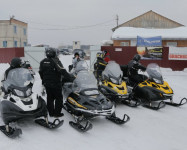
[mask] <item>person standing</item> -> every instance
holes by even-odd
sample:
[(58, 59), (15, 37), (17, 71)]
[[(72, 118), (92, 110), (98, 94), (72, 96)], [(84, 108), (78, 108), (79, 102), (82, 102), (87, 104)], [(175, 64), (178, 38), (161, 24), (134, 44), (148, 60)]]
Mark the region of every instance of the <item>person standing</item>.
[(50, 116), (53, 117), (61, 117), (65, 114), (61, 113), (61, 112), (63, 105), (62, 85), (62, 79), (64, 78), (68, 78), (69, 76), (69, 75), (56, 55), (56, 53), (55, 49), (51, 48), (50, 48), (46, 50), (46, 57), (48, 58), (43, 59), (40, 63), (39, 73), (42, 80), (42, 83), (46, 89), (47, 97), (47, 108)]

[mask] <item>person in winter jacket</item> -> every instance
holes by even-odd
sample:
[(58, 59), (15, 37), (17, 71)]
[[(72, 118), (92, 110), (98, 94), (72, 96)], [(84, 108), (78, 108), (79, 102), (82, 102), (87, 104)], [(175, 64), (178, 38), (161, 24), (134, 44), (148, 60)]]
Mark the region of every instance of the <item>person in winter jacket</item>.
[(47, 58), (43, 59), (40, 63), (39, 73), (42, 80), (42, 84), (45, 86), (47, 95), (47, 108), (50, 116), (59, 117), (63, 116), (63, 112), (62, 114), (61, 112), (63, 106), (63, 102), (62, 89), (63, 78), (70, 78), (70, 77), (66, 70), (63, 66), (57, 56), (56, 58), (56, 53), (55, 49), (51, 48), (50, 48), (46, 50), (46, 54)]
[(108, 63), (110, 60), (110, 56), (109, 51), (108, 53), (105, 49), (104, 53), (104, 57), (103, 58), (106, 63)]
[(80, 60), (82, 60), (79, 55), (79, 53), (75, 53), (74, 56), (73, 61), (72, 59), (73, 68), (75, 68), (77, 64)]
[(137, 84), (144, 81), (146, 78), (147, 80), (147, 77), (143, 75), (138, 74), (138, 70), (141, 69), (139, 70), (144, 71), (146, 70), (146, 67), (142, 66), (144, 65), (141, 65), (139, 61), (140, 61), (141, 57), (139, 54), (136, 54), (130, 62), (129, 62), (127, 67), (128, 69), (127, 73), (130, 80), (136, 84)]

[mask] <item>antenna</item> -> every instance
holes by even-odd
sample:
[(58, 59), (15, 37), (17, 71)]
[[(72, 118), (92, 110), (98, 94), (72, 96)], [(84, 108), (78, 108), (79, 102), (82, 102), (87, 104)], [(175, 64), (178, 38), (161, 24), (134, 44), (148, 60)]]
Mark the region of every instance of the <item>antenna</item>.
[(116, 17), (117, 26), (118, 28), (118, 24), (119, 18), (117, 14)]

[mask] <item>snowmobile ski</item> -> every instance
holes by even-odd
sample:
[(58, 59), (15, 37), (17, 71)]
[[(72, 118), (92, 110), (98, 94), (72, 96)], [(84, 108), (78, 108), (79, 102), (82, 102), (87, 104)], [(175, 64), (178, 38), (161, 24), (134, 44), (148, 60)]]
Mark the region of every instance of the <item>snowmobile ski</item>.
[(136, 107), (141, 105), (141, 103), (137, 101), (133, 102), (131, 101), (133, 100), (123, 100), (122, 103), (128, 106), (132, 107)]
[(53, 122), (50, 122), (46, 120), (42, 119), (36, 119), (35, 122), (36, 123), (40, 125), (49, 129), (54, 129), (58, 128), (63, 125), (64, 121), (64, 120), (55, 119)]
[(184, 99), (181, 99), (180, 103), (174, 103), (171, 99), (170, 102), (164, 102), (168, 105), (169, 105), (173, 106), (178, 107), (187, 103), (187, 98), (182, 98)]
[(6, 126), (5, 124), (4, 126), (0, 126), (0, 130), (8, 137), (10, 138), (14, 138), (19, 137), (20, 134), (22, 134), (22, 130), (17, 128), (13, 128), (9, 126), (8, 125), (8, 130), (9, 130), (7, 133)]
[(90, 121), (87, 121), (85, 126), (81, 125), (80, 122), (76, 122), (78, 123), (71, 121), (68, 123), (74, 128), (78, 130), (78, 131), (85, 132), (91, 129), (92, 129), (92, 123), (91, 125)]
[(121, 119), (115, 116), (117, 115), (114, 114), (110, 116), (108, 116), (105, 118), (117, 124), (123, 124), (127, 123), (130, 119), (130, 117), (126, 114), (125, 113), (123, 119)]
[(166, 106), (164, 105), (166, 105), (164, 101), (160, 101), (162, 102), (158, 102), (160, 103), (156, 106), (152, 106), (152, 104), (151, 103), (147, 104), (143, 104), (143, 108), (144, 107), (154, 110), (158, 110), (164, 107)]

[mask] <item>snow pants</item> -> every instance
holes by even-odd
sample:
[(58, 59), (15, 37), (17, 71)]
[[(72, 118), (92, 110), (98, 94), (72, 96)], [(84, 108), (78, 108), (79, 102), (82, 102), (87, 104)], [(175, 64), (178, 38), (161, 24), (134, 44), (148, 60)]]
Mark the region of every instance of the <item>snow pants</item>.
[(56, 88), (46, 87), (47, 99), (47, 108), (50, 116), (55, 116), (60, 114), (63, 106), (63, 99), (62, 92), (62, 88)]

